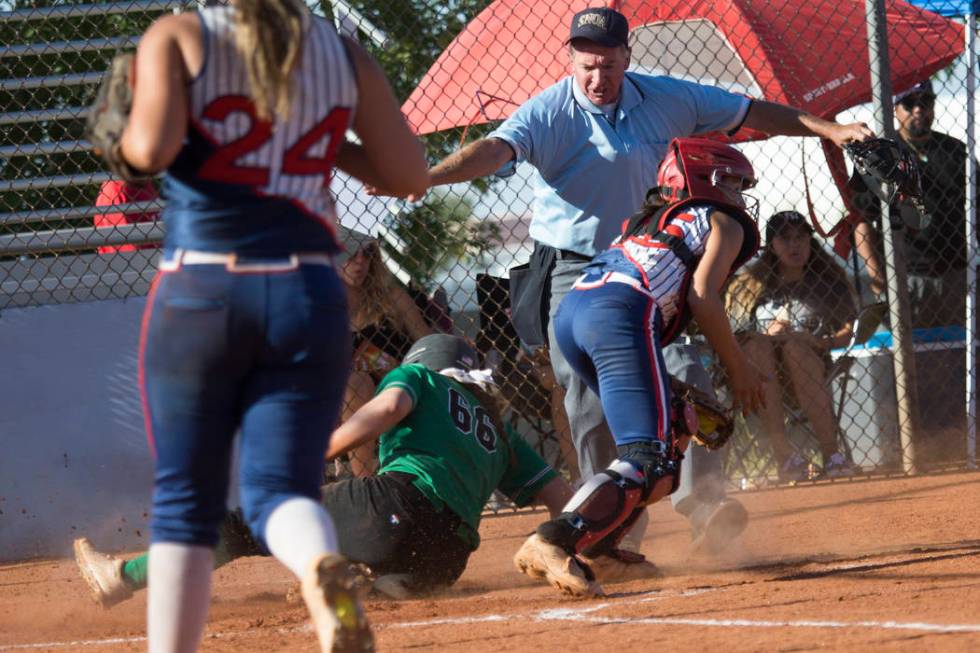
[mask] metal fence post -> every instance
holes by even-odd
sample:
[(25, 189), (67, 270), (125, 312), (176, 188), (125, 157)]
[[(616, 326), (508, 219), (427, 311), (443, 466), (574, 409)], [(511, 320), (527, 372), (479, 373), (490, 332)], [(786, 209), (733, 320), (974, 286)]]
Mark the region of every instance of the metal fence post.
[[(898, 421), (903, 470), (907, 473), (916, 472), (916, 458), (914, 448), (914, 436), (919, 430), (919, 416), (914, 353), (911, 335), (911, 314), (909, 301), (903, 227), (900, 223), (892, 222), (889, 204), (883, 201), (881, 206), (882, 226), (890, 318), (893, 341), (892, 347)], [(876, 131), (888, 138), (895, 138), (891, 84), (884, 0), (865, 0), (867, 23), (870, 72)]]
[(967, 94), (967, 130), (966, 134), (967, 152), (967, 185), (966, 189), (965, 226), (968, 252), (965, 344), (966, 410), (967, 428), (966, 455), (968, 467), (975, 469), (977, 465), (976, 452), (976, 418), (977, 392), (976, 328), (977, 284), (976, 210), (976, 183), (977, 167), (974, 153), (976, 144), (975, 131), (976, 112), (974, 103), (976, 91), (976, 47), (977, 27), (975, 14), (968, 12), (966, 16)]

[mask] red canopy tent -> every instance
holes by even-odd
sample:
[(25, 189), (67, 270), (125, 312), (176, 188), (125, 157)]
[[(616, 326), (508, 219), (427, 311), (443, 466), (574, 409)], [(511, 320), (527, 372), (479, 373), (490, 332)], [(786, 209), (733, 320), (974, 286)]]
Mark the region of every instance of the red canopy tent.
[[(613, 1), (607, 4), (625, 14), (631, 24), (632, 70), (690, 79), (760, 98), (789, 104), (826, 118), (871, 99), (864, 0), (703, 0)], [(401, 108), (412, 126), (420, 134), (504, 119), (520, 104), (570, 72), (564, 44), (573, 13), (597, 3), (586, 0), (559, 0), (549, 3), (533, 0), (496, 0), (467, 25), (436, 61)], [(900, 0), (886, 0), (893, 89), (904, 89), (945, 67), (963, 51), (963, 26)], [(829, 166), (839, 189), (846, 183), (846, 169), (840, 149), (824, 144)], [(739, 140), (765, 138), (765, 134), (739, 133)], [(837, 232), (837, 227), (828, 230), (816, 225), (825, 236)]]
[[(668, 0), (641, 2), (608, 2), (629, 18), (633, 45), (632, 69), (695, 79), (773, 101), (788, 103), (825, 118), (870, 99), (870, 87), (864, 0)], [(533, 0), (496, 0), (470, 22), (438, 58), (402, 107), (412, 127), (421, 134), (505, 118), (520, 104), (569, 73), (564, 44), (572, 14), (595, 3), (584, 0), (556, 0), (550, 4)], [(889, 0), (887, 12), (893, 88), (904, 89), (950, 63), (963, 50), (962, 25), (898, 0)]]

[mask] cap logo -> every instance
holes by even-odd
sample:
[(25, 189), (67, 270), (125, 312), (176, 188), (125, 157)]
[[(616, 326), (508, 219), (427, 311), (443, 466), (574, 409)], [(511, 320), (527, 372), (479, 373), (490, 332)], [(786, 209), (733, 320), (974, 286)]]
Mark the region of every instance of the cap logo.
[(608, 30), (608, 17), (598, 13), (591, 13), (580, 16), (577, 23), (577, 28), (581, 28), (585, 26), (591, 25), (603, 30)]

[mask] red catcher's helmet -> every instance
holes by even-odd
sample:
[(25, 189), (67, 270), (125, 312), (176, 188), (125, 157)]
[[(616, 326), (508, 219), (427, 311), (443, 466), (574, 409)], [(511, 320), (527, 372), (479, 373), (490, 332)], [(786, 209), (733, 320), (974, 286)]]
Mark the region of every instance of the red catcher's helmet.
[(701, 199), (747, 208), (742, 195), (729, 192), (717, 185), (721, 177), (727, 175), (742, 178), (741, 191), (755, 187), (756, 179), (752, 165), (742, 153), (728, 145), (707, 139), (695, 138), (676, 138), (670, 143), (667, 155), (659, 167), (657, 180), (661, 196), (670, 203), (688, 199)]

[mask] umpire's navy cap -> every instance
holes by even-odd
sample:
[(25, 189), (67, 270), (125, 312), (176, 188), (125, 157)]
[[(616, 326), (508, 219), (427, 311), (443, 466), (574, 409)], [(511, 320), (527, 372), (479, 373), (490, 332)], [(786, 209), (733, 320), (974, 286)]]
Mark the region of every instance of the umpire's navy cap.
[(622, 13), (608, 8), (589, 8), (575, 14), (572, 20), (570, 34), (567, 43), (575, 39), (586, 39), (607, 47), (628, 46), (629, 26), (627, 19)]

